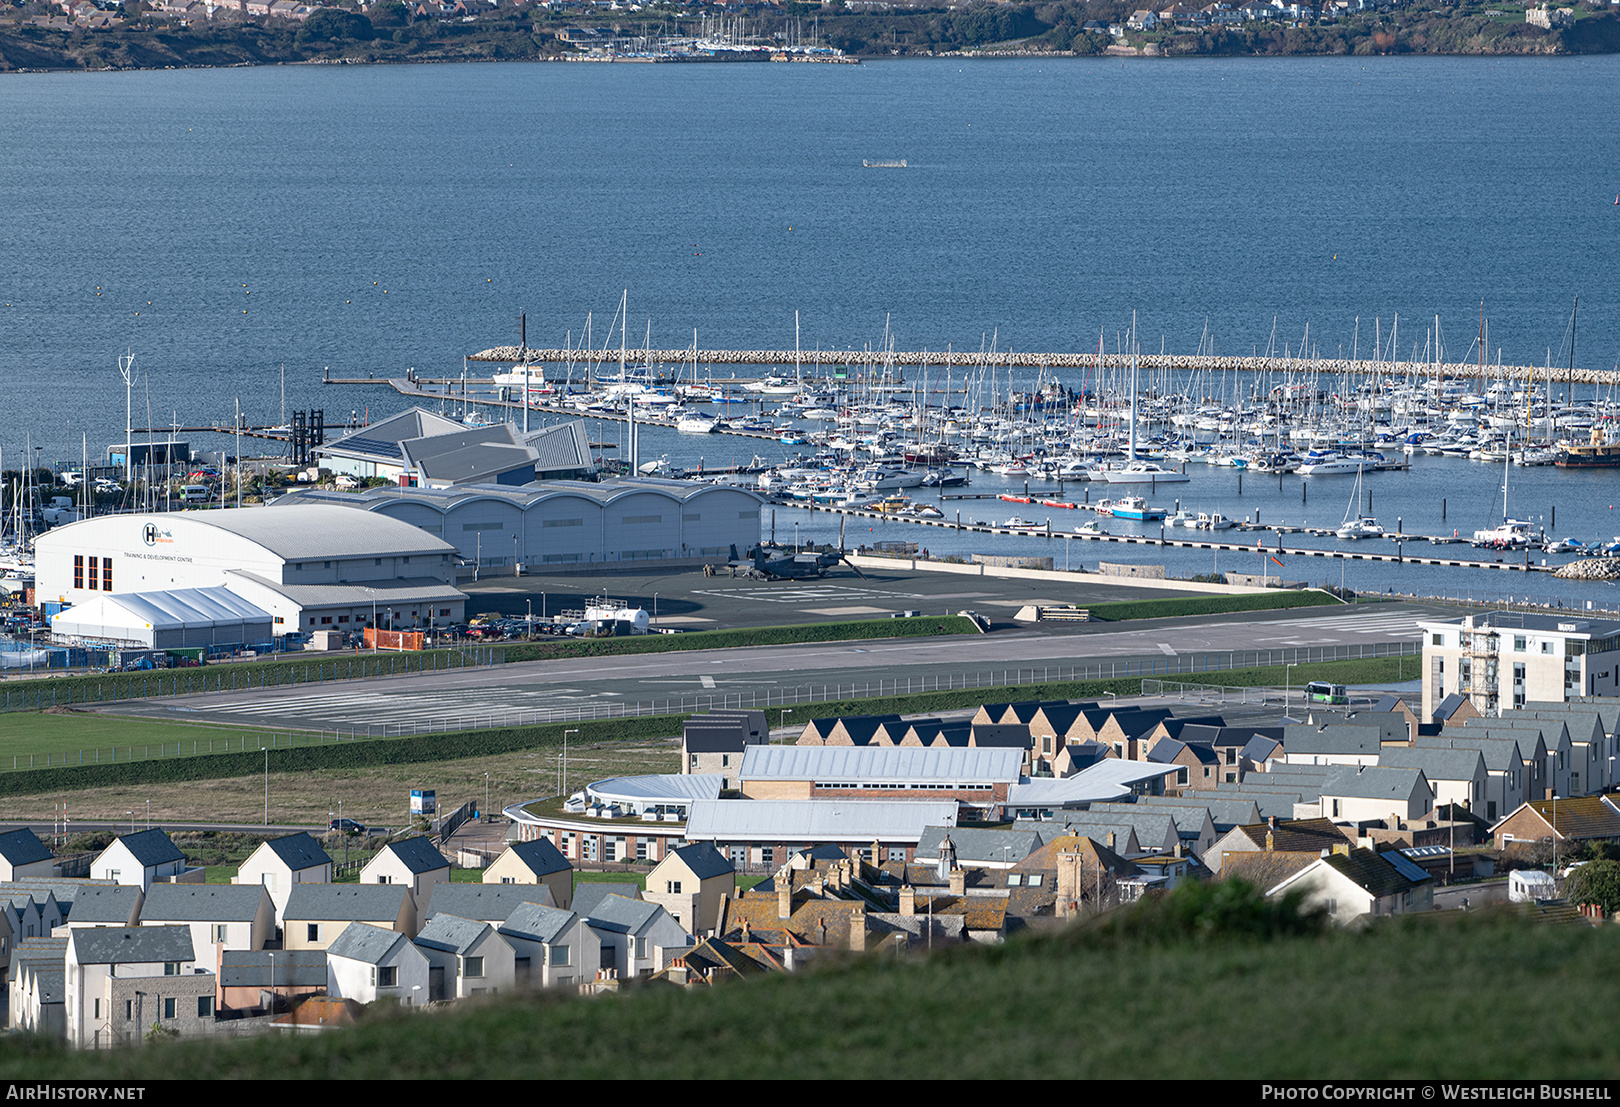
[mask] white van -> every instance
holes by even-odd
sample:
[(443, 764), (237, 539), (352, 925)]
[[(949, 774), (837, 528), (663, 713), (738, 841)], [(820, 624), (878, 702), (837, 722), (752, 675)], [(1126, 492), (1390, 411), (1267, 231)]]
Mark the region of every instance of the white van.
[(211, 491), (207, 486), (199, 485), (188, 485), (183, 488), (184, 502), (188, 504), (205, 503), (209, 502), (212, 497)]

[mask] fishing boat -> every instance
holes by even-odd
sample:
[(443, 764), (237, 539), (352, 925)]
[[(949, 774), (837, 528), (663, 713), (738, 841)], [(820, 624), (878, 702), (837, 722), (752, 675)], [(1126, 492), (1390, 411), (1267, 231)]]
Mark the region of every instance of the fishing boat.
[(1142, 497), (1124, 497), (1114, 503), (1112, 513), (1114, 517), (1140, 521), (1163, 519), (1166, 515), (1165, 509), (1148, 506)]
[(1562, 468), (1620, 468), (1620, 437), (1605, 434), (1601, 427), (1593, 426), (1588, 443), (1580, 445), (1572, 443), (1561, 447), (1553, 462), (1555, 466)]

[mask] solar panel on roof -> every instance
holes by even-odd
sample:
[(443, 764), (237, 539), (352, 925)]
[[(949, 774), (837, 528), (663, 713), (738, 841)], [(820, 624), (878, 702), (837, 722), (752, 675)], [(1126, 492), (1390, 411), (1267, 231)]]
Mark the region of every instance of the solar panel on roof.
[(403, 457), (398, 443), (366, 438), (349, 437), (341, 442), (345, 448), (379, 456), (396, 457)]

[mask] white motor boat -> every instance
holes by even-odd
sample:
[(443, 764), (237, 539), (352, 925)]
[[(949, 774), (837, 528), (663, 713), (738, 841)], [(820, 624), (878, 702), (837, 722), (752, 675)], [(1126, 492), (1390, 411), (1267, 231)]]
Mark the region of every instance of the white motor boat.
[(1386, 533), (1384, 528), (1377, 524), (1376, 520), (1370, 517), (1361, 517), (1356, 519), (1344, 522), (1335, 532), (1337, 537), (1344, 540), (1355, 540), (1359, 539), (1383, 537)]

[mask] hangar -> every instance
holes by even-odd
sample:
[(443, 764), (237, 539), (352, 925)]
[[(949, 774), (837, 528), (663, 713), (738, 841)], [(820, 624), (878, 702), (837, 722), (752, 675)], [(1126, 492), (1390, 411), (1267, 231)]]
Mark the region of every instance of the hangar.
[[(395, 630), (447, 625), (464, 617), (465, 595), (454, 587), (456, 551), (451, 545), (404, 522), (318, 504), (104, 516), (57, 527), (36, 540), (36, 596), (78, 610), (61, 625), (85, 628), (135, 625), (138, 612), (163, 613), (153, 626), (174, 619), (189, 626), (215, 625), (212, 645), (225, 641), (232, 616), (216, 608), (231, 607), (242, 630), (257, 624), (248, 607), (259, 609), (273, 636), (321, 629), (357, 631), (371, 624)], [(216, 589), (237, 597), (228, 602)]]
[(761, 498), (735, 486), (641, 478), (603, 482), (551, 481), (518, 487), (488, 484), (467, 484), (443, 488), (375, 488), (356, 493), (312, 489), (292, 492), (276, 504), (330, 505), (361, 509), (410, 524), (453, 545), (461, 558), (485, 572), (564, 571), (601, 571), (618, 566), (642, 569), (648, 561), (693, 566), (727, 557), (733, 544), (741, 551), (759, 541)]

